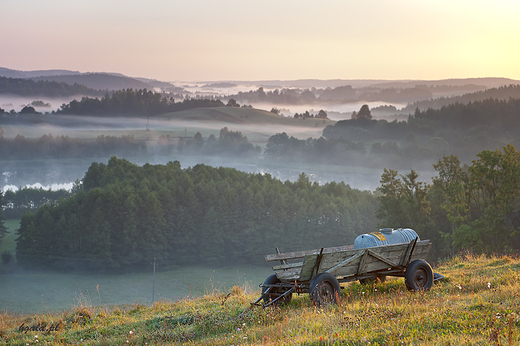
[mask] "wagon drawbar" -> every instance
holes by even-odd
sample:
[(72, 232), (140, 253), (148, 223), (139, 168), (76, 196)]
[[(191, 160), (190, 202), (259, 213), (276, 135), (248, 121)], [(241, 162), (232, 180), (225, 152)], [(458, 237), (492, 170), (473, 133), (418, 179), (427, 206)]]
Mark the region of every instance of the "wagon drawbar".
[(262, 294), (252, 305), (259, 305), (265, 307), (272, 305), (288, 304), (291, 300), (293, 293), (308, 293), (311, 299), (317, 306), (322, 306), (337, 302), (340, 292), (340, 283), (358, 280), (364, 283), (378, 280), (383, 281), (389, 276), (404, 277), (407, 289), (411, 291), (418, 291), (429, 290), (434, 280), (442, 278), (441, 274), (434, 274), (431, 267), (424, 259), (427, 255), (432, 245), (430, 240), (420, 240), (417, 234), (411, 229), (381, 229), (380, 232), (360, 235), (353, 245), (326, 248), (304, 251), (281, 253), (271, 254), (264, 257), (267, 262), (280, 261), (281, 264), (272, 267), (275, 273), (267, 277), (264, 283), (260, 285)]

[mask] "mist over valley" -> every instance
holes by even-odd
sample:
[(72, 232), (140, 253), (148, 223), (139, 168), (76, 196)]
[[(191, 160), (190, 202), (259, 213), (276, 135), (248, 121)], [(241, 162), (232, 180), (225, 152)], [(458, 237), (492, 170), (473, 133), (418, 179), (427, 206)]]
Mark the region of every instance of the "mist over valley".
[[(253, 287), (271, 270), (261, 259), (278, 245), (285, 251), (350, 244), (359, 233), (372, 231), (384, 222), (401, 227), (399, 219), (437, 241), (431, 255), (434, 262), (449, 253), (438, 229), (449, 229), (446, 213), (435, 200), (431, 201), (436, 219), (428, 223), (405, 217), (379, 220), (374, 216), (386, 181), (398, 181), (395, 186), (425, 191), (438, 180), (439, 169), (432, 166), (452, 154), (459, 156), (462, 165), (470, 166), (480, 152), (519, 142), (518, 110), (519, 87), (494, 80), (457, 81), (448, 86), (448, 81), (310, 81), (237, 83), (227, 82), (153, 84), (152, 91), (127, 89), (107, 92), (102, 96), (77, 95), (56, 97), (0, 94), (1, 126), (0, 175), (9, 230), (0, 244), (0, 252), (10, 253), (14, 261), (2, 267), (3, 289), (21, 287), (0, 297), (0, 305), (5, 311), (26, 312), (63, 309), (86, 298), (94, 306), (137, 302), (150, 303), (150, 259), (155, 256), (161, 264), (157, 278), (157, 299), (178, 299), (236, 286)], [(70, 238), (45, 247), (30, 245), (35, 233), (28, 225), (33, 223), (46, 238), (65, 239), (73, 228), (79, 241)], [(128, 220), (116, 222), (123, 210), (114, 209), (116, 199), (133, 210)], [(121, 224), (135, 235), (118, 239)], [(341, 95), (366, 95), (366, 99), (345, 98)], [(36, 288), (27, 283), (36, 280), (42, 283)], [(21, 291), (27, 298), (22, 302), (16, 297)], [(164, 169), (174, 170), (159, 180)], [(402, 98), (408, 91), (412, 98), (404, 102)], [(380, 101), (380, 95), (397, 102)], [(162, 192), (147, 193), (160, 187)]]
[(518, 44), (520, 1), (330, 1), (321, 3), (267, 0), (260, 2), (226, 1), (52, 1), (0, 1), (0, 300), (0, 345), (345, 345), (520, 345), (520, 63)]

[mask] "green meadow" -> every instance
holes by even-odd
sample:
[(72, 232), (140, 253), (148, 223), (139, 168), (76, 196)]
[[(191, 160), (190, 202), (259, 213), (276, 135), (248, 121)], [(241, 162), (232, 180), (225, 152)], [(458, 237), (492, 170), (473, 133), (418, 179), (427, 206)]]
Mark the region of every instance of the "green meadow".
[[(39, 271), (20, 268), (14, 260), (7, 265), (0, 262), (0, 311), (12, 313), (50, 313), (72, 308), (78, 304), (87, 304), (91, 306), (109, 306), (123, 304), (151, 304), (153, 298), (155, 301), (166, 300), (174, 301), (188, 297), (199, 297), (217, 290), (225, 290), (237, 285), (246, 287), (259, 286), (271, 272), (269, 265), (258, 267), (239, 264), (228, 266), (195, 265), (191, 266), (162, 268), (160, 263), (156, 264), (155, 289), (154, 284), (153, 266), (150, 262), (149, 270), (131, 273), (112, 274), (87, 272), (89, 273), (78, 272), (62, 273), (54, 271)], [(16, 230), (19, 226), (19, 220), (8, 220), (4, 223), (8, 229), (8, 233), (0, 244), (0, 253), (7, 251), (15, 255)]]
[(506, 256), (480, 256), (462, 253), (433, 269), (447, 277), (427, 292), (415, 293), (407, 291), (403, 279), (393, 279), (371, 285), (351, 283), (344, 286), (339, 304), (316, 309), (306, 295), (296, 296), (289, 305), (276, 308), (248, 307), (259, 294), (258, 288), (244, 285), (237, 285), (228, 289), (210, 289), (204, 296), (173, 301), (165, 299), (151, 305), (139, 303), (110, 306), (98, 306), (91, 301), (79, 300), (68, 310), (35, 314), (15, 314), (4, 311), (0, 316), (0, 342), (6, 345), (34, 345), (38, 344), (61, 345), (519, 345), (520, 338), (520, 259)]

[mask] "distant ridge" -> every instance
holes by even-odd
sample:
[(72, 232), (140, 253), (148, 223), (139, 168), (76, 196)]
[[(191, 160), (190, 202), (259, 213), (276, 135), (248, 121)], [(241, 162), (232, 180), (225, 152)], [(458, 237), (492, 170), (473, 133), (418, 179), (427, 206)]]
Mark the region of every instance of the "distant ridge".
[(334, 88), (340, 86), (350, 85), (355, 88), (373, 87), (380, 88), (410, 88), (419, 85), (437, 86), (438, 85), (461, 86), (470, 84), (483, 86), (489, 88), (504, 86), (512, 84), (520, 84), (520, 80), (498, 77), (485, 77), (481, 78), (471, 78), (432, 80), (398, 80), (368, 79), (331, 79), (327, 80), (315, 79), (281, 80), (263, 80), (249, 81), (227, 80), (199, 81), (196, 83), (203, 84), (230, 83), (240, 85), (262, 86), (266, 88), (281, 88), (285, 87), (302, 88), (312, 88), (310, 87), (324, 88), (329, 87)]
[(46, 76), (65, 75), (69, 75), (80, 74), (80, 71), (74, 71), (57, 69), (53, 70), (44, 70), (24, 71), (14, 70), (2, 67), (0, 67), (0, 76), (4, 77), (15, 78), (29, 78)]
[[(335, 88), (341, 86), (350, 85), (354, 88), (374, 87), (379, 88), (412, 88), (418, 85), (437, 86), (445, 85), (452, 86), (477, 85), (486, 88), (495, 88), (512, 84), (520, 84), (520, 80), (500, 77), (483, 77), (481, 78), (455, 78), (436, 80), (419, 80), (406, 79), (398, 80), (376, 79), (307, 79), (285, 80), (220, 80), (178, 81), (178, 83), (194, 83), (208, 85), (244, 85), (254, 87), (262, 86), (267, 89), (284, 88)], [(179, 89), (173, 83), (146, 78), (129, 77), (120, 73), (92, 72), (82, 73), (78, 71), (58, 69), (46, 70), (23, 71), (0, 67), (0, 76), (14, 78), (31, 78), (35, 80), (51, 80), (71, 84), (78, 83), (94, 89), (107, 90), (114, 90), (130, 88), (138, 89), (169, 88)]]
[(113, 90), (117, 90), (130, 88), (137, 89), (150, 89), (154, 88), (150, 84), (128, 77), (127, 77), (104, 73), (88, 73), (86, 74), (72, 75), (50, 76), (30, 78), (36, 81), (43, 80), (61, 82), (73, 85), (74, 83), (80, 84), (93, 89), (106, 90), (104, 89)]
[(484, 86), (488, 88), (497, 88), (503, 86), (514, 84), (520, 84), (520, 80), (515, 80), (507, 78), (498, 78), (489, 77), (485, 78), (477, 78), (455, 79), (432, 80), (396, 81), (392, 81), (370, 85), (373, 87), (388, 88), (395, 87), (404, 88), (408, 88), (413, 87), (417, 85), (438, 86), (444, 85), (455, 86), (462, 86), (470, 84), (475, 85), (479, 85)]
[(151, 90), (155, 88), (176, 88), (173, 84), (145, 78), (132, 78), (119, 73), (92, 72), (82, 73), (78, 71), (64, 70), (59, 69), (49, 70), (21, 71), (0, 67), (0, 77), (17, 78), (31, 79), (35, 81), (45, 80), (50, 81), (63, 82), (72, 85), (76, 83), (80, 84), (92, 89), (101, 90), (116, 90), (132, 88), (135, 89), (146, 89)]

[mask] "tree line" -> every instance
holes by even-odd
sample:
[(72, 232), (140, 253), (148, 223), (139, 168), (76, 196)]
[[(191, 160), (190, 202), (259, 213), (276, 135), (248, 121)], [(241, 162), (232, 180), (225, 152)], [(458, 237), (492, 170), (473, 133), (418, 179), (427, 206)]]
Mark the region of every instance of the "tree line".
[(506, 101), (512, 98), (520, 99), (520, 85), (515, 85), (511, 84), (511, 85), (477, 91), (457, 96), (445, 97), (441, 97), (433, 99), (428, 99), (414, 102), (409, 104), (396, 113), (408, 114), (413, 112), (417, 109), (424, 111), (428, 109), (437, 109), (454, 104), (467, 104), (471, 102), (483, 101), (489, 99), (493, 99)]
[(446, 154), (452, 154), (469, 163), (480, 151), (501, 147), (506, 144), (520, 145), (520, 99), (499, 100), (488, 99), (467, 104), (455, 104), (436, 110), (417, 111), (405, 121), (374, 120), (365, 104), (358, 112), (354, 112), (351, 119), (339, 121), (326, 127), (321, 138), (298, 139), (283, 133), (275, 134), (268, 139), (264, 150), (254, 145), (241, 133), (222, 129), (218, 139), (213, 133), (204, 139), (199, 132), (192, 137), (183, 136), (177, 139), (164, 134), (156, 141), (149, 141), (128, 136), (121, 137), (101, 136), (92, 141), (45, 135), (38, 139), (28, 139), (20, 135), (13, 139), (3, 139), (0, 131), (0, 159), (80, 157), (109, 157), (113, 155), (127, 157), (152, 154), (171, 155), (237, 155), (243, 157), (263, 157), (272, 160), (314, 162), (343, 165), (354, 163), (361, 166), (383, 166), (394, 169), (403, 165), (415, 164), (430, 165)]
[(99, 157), (109, 157), (114, 155), (130, 157), (144, 155), (148, 154), (146, 142), (144, 139), (138, 139), (131, 135), (124, 135), (120, 137), (101, 135), (94, 139), (88, 140), (76, 138), (71, 138), (67, 136), (54, 136), (50, 134), (34, 139), (18, 134), (15, 138), (11, 139), (4, 138), (0, 134), (0, 160), (11, 160), (13, 159), (20, 160), (60, 158)]
[(62, 105), (60, 109), (55, 113), (60, 114), (80, 115), (105, 116), (123, 115), (128, 116), (147, 116), (196, 108), (209, 107), (220, 107), (225, 105), (220, 100), (207, 98), (202, 99), (196, 98), (186, 98), (182, 101), (176, 102), (172, 97), (168, 98), (162, 94), (145, 89), (133, 90), (135, 89), (125, 89), (116, 91), (111, 94), (107, 93), (101, 98), (83, 97), (80, 101), (74, 100), (67, 104)]
[(17, 259), (19, 263), (34, 266), (40, 265), (63, 269), (80, 267), (94, 269), (135, 268), (155, 257), (163, 263), (184, 264), (198, 262), (235, 262), (239, 259), (262, 262), (263, 256), (278, 247), (284, 251), (352, 243), (357, 233), (375, 228), (374, 213), (377, 207), (377, 200), (371, 192), (353, 189), (344, 183), (312, 184), (303, 172), (296, 182), (282, 182), (267, 175), (245, 173), (229, 168), (199, 165), (182, 170), (179, 162), (170, 162), (165, 165), (151, 165), (137, 166), (125, 160), (113, 157), (107, 164), (93, 163), (85, 174), (81, 185), (70, 197), (43, 205), (35, 213), (29, 212), (22, 216), (17, 243)]
[[(164, 264), (181, 264), (207, 262), (259, 261), (276, 246), (287, 251), (351, 244), (357, 235), (383, 227), (409, 227), (415, 229), (422, 239), (432, 239), (433, 245), (429, 259), (435, 261), (465, 249), (480, 253), (510, 253), (520, 250), (520, 153), (510, 144), (500, 150), (482, 151), (470, 166), (462, 164), (455, 155), (445, 156), (434, 165), (437, 174), (430, 184), (422, 181), (413, 169), (407, 175), (391, 169), (384, 169), (377, 193), (356, 190), (343, 183), (332, 182), (322, 186), (312, 183), (303, 172), (296, 182), (282, 182), (268, 175), (244, 173), (230, 168), (216, 168), (203, 165), (182, 169), (177, 161), (166, 164), (137, 166), (123, 159), (112, 158), (107, 164), (93, 163), (83, 178), (71, 192), (24, 189), (17, 193), (7, 192), (2, 201), (8, 208), (15, 203), (22, 208), (31, 208), (22, 216), (17, 245), (17, 258), (19, 263), (31, 266), (41, 265), (59, 269), (81, 268), (114, 270), (136, 268), (152, 258), (160, 259)], [(0, 238), (5, 233), (0, 212)]]
[(103, 91), (95, 90), (76, 83), (72, 85), (63, 82), (49, 81), (44, 80), (36, 81), (30, 79), (2, 77), (0, 75), (0, 94), (7, 94), (23, 96), (35, 96), (58, 97), (62, 97), (78, 95), (82, 95), (99, 96), (103, 95)]
[(92, 139), (71, 138), (67, 136), (54, 136), (50, 134), (34, 139), (19, 135), (12, 139), (4, 138), (1, 126), (0, 129), (0, 160), (17, 160), (69, 158), (89, 158), (118, 156), (127, 158), (154, 155), (176, 156), (189, 155), (215, 155), (245, 157), (258, 157), (263, 150), (249, 142), (248, 138), (239, 131), (233, 131), (225, 127), (220, 130), (219, 137), (211, 133), (205, 140), (199, 131), (192, 137), (181, 137), (175, 138), (168, 135), (163, 135), (155, 139), (136, 138), (132, 135), (124, 135), (120, 137), (101, 135)]
[(381, 194), (378, 198), (380, 203), (376, 216), (382, 221), (380, 225), (408, 225), (433, 239), (439, 255), (443, 256), (466, 249), (479, 253), (505, 253), (518, 252), (520, 247), (520, 154), (513, 145), (506, 145), (502, 149), (486, 150), (479, 153), (471, 165), (463, 165), (455, 155), (444, 156), (433, 166), (439, 175), (433, 177), (431, 185), (420, 181), (416, 172), (412, 170), (409, 174), (401, 175), (395, 170), (385, 169), (381, 179), (381, 186), (377, 189)]
[(3, 193), (3, 205), (2, 203), (3, 219), (20, 219), (23, 214), (28, 211), (35, 211), (44, 204), (55, 203), (61, 199), (69, 197), (73, 192), (63, 189), (55, 190), (39, 188), (21, 187), (15, 191), (8, 190)]
[(385, 147), (393, 152), (397, 143), (399, 149), (394, 158), (414, 160), (418, 158), (436, 160), (444, 154), (453, 154), (465, 161), (471, 160), (480, 151), (501, 147), (509, 143), (520, 145), (520, 98), (504, 100), (490, 99), (472, 102), (467, 104), (457, 103), (446, 106), (439, 109), (416, 110), (406, 121), (393, 121), (358, 118), (339, 121), (335, 124), (327, 126), (323, 131), (323, 136), (328, 140), (344, 138), (353, 141), (360, 141), (371, 146), (370, 152), (376, 154), (382, 151), (384, 156), (389, 154)]
[(291, 89), (287, 88), (270, 90), (266, 92), (263, 87), (245, 92), (239, 92), (228, 97), (239, 101), (256, 102), (270, 102), (274, 104), (285, 104), (289, 105), (306, 104), (311, 104), (321, 102), (347, 102), (370, 101), (380, 101), (397, 103), (408, 102), (412, 102), (418, 100), (431, 99), (433, 93), (426, 87), (398, 88), (363, 88), (355, 89), (350, 85), (329, 88)]
[(311, 138), (304, 140), (298, 139), (284, 132), (271, 136), (268, 140), (264, 152), (264, 158), (276, 161), (309, 162), (316, 163), (336, 164), (339, 165), (351, 164), (354, 159), (359, 165), (363, 165), (362, 161), (366, 158), (367, 152), (366, 145), (362, 142), (357, 142), (342, 138), (327, 140), (323, 137), (317, 139)]
[[(418, 110), (405, 121), (374, 120), (367, 105), (362, 106), (359, 112), (354, 112), (351, 119), (339, 121), (334, 125), (327, 126), (323, 131), (323, 137), (316, 139), (311, 138), (304, 140), (290, 137), (285, 133), (275, 134), (268, 139), (263, 155), (267, 159), (329, 163), (342, 165), (354, 163), (364, 166), (382, 165), (394, 169), (401, 165), (423, 161), (429, 164), (433, 163), (445, 154), (453, 154), (468, 163), (478, 152), (495, 148), (507, 144), (520, 145), (520, 99), (510, 99), (506, 101), (494, 99), (489, 99), (482, 101), (450, 105), (437, 110), (429, 109), (425, 111)], [(199, 132), (193, 137), (174, 138), (164, 135), (155, 143), (127, 136), (121, 138), (101, 137), (92, 142), (62, 137), (43, 136), (39, 139), (29, 139), (19, 136), (11, 140), (1, 139), (0, 158), (9, 159), (39, 157), (107, 157), (114, 155), (127, 157), (152, 153), (168, 155), (179, 154), (211, 155), (218, 154), (257, 157), (263, 153), (259, 147), (252, 145), (242, 133), (230, 131), (217, 139), (214, 134), (204, 139)], [(210, 100), (194, 100), (202, 102), (214, 102)]]

